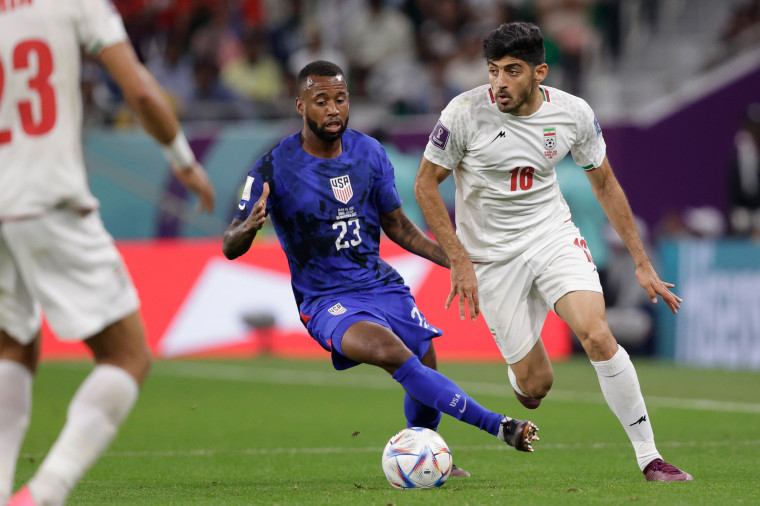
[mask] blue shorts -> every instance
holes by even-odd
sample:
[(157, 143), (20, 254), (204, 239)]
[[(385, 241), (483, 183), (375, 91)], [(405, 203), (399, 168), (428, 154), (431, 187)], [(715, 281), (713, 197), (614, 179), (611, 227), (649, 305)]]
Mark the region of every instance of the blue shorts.
[(324, 349), (331, 352), (334, 369), (343, 370), (359, 364), (344, 356), (341, 347), (342, 338), (349, 327), (355, 323), (362, 321), (374, 322), (388, 328), (403, 341), (406, 346), (417, 356), (421, 358), (429, 350), (430, 340), (443, 334), (441, 330), (429, 324), (415, 305), (415, 301), (407, 286), (398, 284), (374, 288), (361, 292), (347, 292), (308, 299), (301, 304), (300, 311), (309, 333)]

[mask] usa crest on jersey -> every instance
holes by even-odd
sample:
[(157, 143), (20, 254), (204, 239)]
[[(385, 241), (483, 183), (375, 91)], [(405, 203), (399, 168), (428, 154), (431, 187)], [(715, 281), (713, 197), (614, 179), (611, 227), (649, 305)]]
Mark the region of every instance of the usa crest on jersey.
[(340, 203), (347, 204), (353, 195), (353, 192), (350, 180), (349, 175), (345, 175), (329, 179), (335, 197)]

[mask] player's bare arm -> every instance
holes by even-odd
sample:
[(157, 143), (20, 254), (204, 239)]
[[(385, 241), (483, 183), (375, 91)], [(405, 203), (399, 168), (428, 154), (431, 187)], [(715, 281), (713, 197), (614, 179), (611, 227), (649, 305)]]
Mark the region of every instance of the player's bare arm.
[(415, 194), (418, 204), (424, 215), (432, 232), (450, 260), (451, 276), (451, 290), (444, 305), (448, 309), (455, 296), (459, 296), (459, 310), (461, 319), (465, 319), (465, 303), (469, 306), (470, 317), (474, 321), (479, 313), (478, 284), (472, 264), (466, 251), (457, 237), (439, 189), (439, 184), (448, 177), (450, 171), (429, 161), (423, 156), (415, 181)]
[(388, 237), (394, 242), (406, 250), (419, 256), (427, 259), (443, 267), (450, 267), (450, 263), (448, 257), (442, 247), (426, 235), (415, 223), (410, 220), (401, 207), (387, 213), (380, 215), (380, 223), (383, 230)]
[(263, 226), (266, 221), (266, 202), (269, 195), (269, 184), (264, 182), (262, 193), (260, 197), (253, 206), (249, 215), (245, 220), (234, 219), (223, 234), (223, 252), (227, 259), (232, 260), (242, 255), (248, 251), (257, 233)]
[[(171, 146), (181, 133), (179, 123), (163, 93), (160, 86), (137, 58), (131, 45), (127, 41), (104, 48), (98, 56), (100, 62), (117, 83), (122, 92), (127, 103), (137, 116), (146, 132), (163, 146)], [(183, 185), (199, 197), (198, 211), (213, 212), (215, 192), (202, 165), (197, 162), (190, 151), (185, 162), (172, 163), (172, 170)]]
[(615, 176), (606, 156), (598, 168), (586, 172), (595, 196), (600, 203), (606, 215), (632, 255), (636, 268), (636, 279), (646, 291), (653, 303), (657, 303), (657, 295), (660, 295), (673, 313), (677, 313), (682, 299), (669, 290), (674, 284), (661, 281), (658, 276), (645, 250), (639, 235), (630, 206), (623, 190)]

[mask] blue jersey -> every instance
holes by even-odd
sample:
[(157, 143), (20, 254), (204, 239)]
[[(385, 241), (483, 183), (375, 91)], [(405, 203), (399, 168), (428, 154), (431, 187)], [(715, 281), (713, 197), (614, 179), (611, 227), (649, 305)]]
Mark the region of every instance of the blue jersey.
[(270, 192), (267, 202), (267, 213), (288, 260), (294, 294), (299, 308), (304, 300), (328, 294), (371, 289), (378, 286), (405, 283), (400, 275), (379, 257), (380, 215), (402, 206), (395, 185), (393, 168), (384, 150), (378, 141), (357, 131), (348, 129), (342, 135), (343, 153), (334, 159), (315, 158), (303, 150), (298, 133), (284, 139), (255, 163), (248, 176), (236, 218), (244, 220), (261, 194), (264, 182), (269, 182)]

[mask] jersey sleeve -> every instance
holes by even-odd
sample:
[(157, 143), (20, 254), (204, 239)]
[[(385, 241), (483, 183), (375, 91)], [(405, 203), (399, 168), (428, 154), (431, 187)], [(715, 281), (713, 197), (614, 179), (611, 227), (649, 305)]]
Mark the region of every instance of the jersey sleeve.
[(274, 186), (271, 178), (263, 177), (261, 169), (266, 157), (261, 157), (256, 163), (247, 175), (243, 188), (240, 200), (234, 218), (244, 220), (249, 216), (253, 206), (258, 200), (262, 194), (264, 182), (269, 182), (270, 192), (267, 200), (266, 211), (267, 216), (274, 200)]
[(587, 171), (600, 166), (603, 161), (606, 154), (606, 147), (601, 128), (590, 106), (583, 99), (578, 99), (580, 103), (576, 118), (578, 133), (576, 142), (571, 148), (571, 154), (576, 164), (582, 167)]
[(79, 41), (89, 55), (97, 55), (102, 49), (124, 41), (128, 40), (124, 25), (120, 15), (110, 0), (78, 0), (80, 7), (78, 15), (77, 30)]
[(375, 190), (375, 199), (378, 210), (381, 214), (389, 212), (401, 206), (402, 202), (397, 190), (395, 182), (395, 171), (384, 149), (378, 142), (378, 150), (377, 154), (379, 161), (379, 168), (377, 184)]
[(469, 100), (458, 97), (449, 103), (442, 112), (438, 122), (431, 133), (423, 156), (431, 162), (451, 171), (458, 165), (462, 158), (467, 144), (469, 129), (470, 104)]

